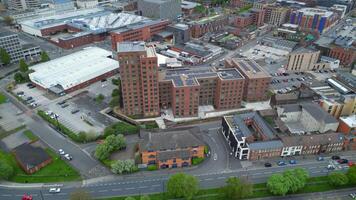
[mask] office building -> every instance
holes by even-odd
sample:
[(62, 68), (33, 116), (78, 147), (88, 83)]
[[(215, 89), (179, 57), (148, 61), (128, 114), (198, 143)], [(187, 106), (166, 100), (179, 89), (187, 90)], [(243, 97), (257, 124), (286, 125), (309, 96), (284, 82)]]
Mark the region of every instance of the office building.
[(303, 8), (296, 11), (292, 11), (291, 15), (290, 16), (290, 23), (293, 24), (297, 24), (301, 30), (306, 30), (317, 31), (320, 33), (322, 33), (330, 28), (339, 18), (340, 17), (336, 14), (334, 12), (319, 8)]
[(163, 132), (149, 132), (141, 131), (140, 134), (139, 150), (141, 155), (142, 163), (148, 165), (155, 165), (160, 169), (171, 168), (175, 168), (188, 167), (192, 165), (192, 159), (197, 158), (205, 158), (204, 150), (206, 145), (202, 141), (201, 135), (199, 128), (191, 128), (189, 129), (181, 129), (171, 130)]
[(144, 42), (119, 42), (117, 48), (118, 59), (120, 64), (120, 70), (123, 105), (123, 110), (126, 115), (133, 116), (140, 116), (145, 117), (152, 116), (156, 116), (160, 114), (159, 103), (158, 73), (158, 66), (156, 53), (154, 48), (146, 46)]
[(279, 26), (286, 22), (288, 18), (288, 15), (290, 11), (288, 8), (275, 5), (269, 5), (265, 7), (263, 7), (264, 13), (264, 22), (271, 25)]
[(268, 99), (267, 92), (269, 89), (270, 82), (272, 77), (257, 63), (253, 60), (247, 59), (239, 59), (233, 58), (231, 59), (225, 59), (225, 67), (230, 68), (236, 68), (245, 78), (244, 94), (243, 95), (245, 101), (263, 101)]
[(137, 7), (138, 5), (138, 10), (142, 15), (143, 16), (151, 18), (160, 19), (167, 19), (172, 20), (177, 19), (177, 17), (181, 16), (182, 12), (181, 5), (181, 0), (138, 0)]
[(153, 35), (162, 31), (170, 24), (169, 20), (153, 20), (147, 19), (133, 24), (132, 24), (124, 26), (115, 30), (111, 32), (110, 31), (112, 45), (112, 49), (115, 50), (117, 49), (117, 43), (123, 42), (126, 41), (145, 41), (150, 40), (153, 36)]
[(8, 0), (7, 2), (9, 11), (10, 10), (24, 10), (35, 9), (40, 7), (40, 3), (39, 0)]
[(173, 33), (173, 44), (183, 44), (189, 41), (190, 39), (190, 35), (189, 26), (185, 24), (173, 24), (175, 25), (171, 25), (167, 26), (167, 31), (169, 31)]
[(253, 9), (255, 8), (251, 9), (247, 12), (240, 14), (234, 19), (235, 25), (235, 26), (239, 28), (243, 28), (252, 25), (254, 25), (258, 27), (262, 26), (264, 23), (264, 11), (261, 9)]
[(288, 63), (286, 66), (286, 70), (291, 71), (310, 71), (314, 68), (316, 63), (318, 62), (320, 54), (320, 51), (315, 49), (309, 48), (300, 47), (294, 51), (289, 54), (288, 59)]
[(195, 21), (192, 21), (188, 23), (190, 27), (191, 32), (191, 36), (194, 38), (198, 38), (209, 32), (213, 32), (221, 30), (228, 24), (228, 19), (226, 16), (222, 15), (215, 15), (213, 16), (206, 17)]
[(0, 48), (2, 48), (10, 55), (11, 59), (10, 63), (11, 62), (15, 62), (23, 58), (23, 52), (22, 47), (20, 43), (19, 36), (15, 33), (7, 31), (3, 31), (5, 32), (0, 32)]

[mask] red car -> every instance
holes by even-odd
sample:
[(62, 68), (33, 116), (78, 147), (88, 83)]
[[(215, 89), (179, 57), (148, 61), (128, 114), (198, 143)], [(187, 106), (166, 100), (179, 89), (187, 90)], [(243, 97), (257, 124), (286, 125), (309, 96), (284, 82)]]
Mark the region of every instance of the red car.
[(32, 198), (33, 200), (32, 195), (28, 195), (24, 194), (22, 198), (22, 200), (32, 200)]
[(354, 163), (351, 161), (349, 161), (348, 164), (349, 167), (351, 167), (355, 166), (356, 168), (356, 163)]

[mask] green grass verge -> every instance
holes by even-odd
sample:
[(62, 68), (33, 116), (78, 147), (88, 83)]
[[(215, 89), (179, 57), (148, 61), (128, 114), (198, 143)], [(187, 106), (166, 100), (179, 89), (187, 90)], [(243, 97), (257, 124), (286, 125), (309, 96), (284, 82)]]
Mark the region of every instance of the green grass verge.
[(30, 140), (33, 141), (37, 141), (39, 138), (35, 135), (34, 135), (32, 131), (28, 130), (26, 130), (22, 133)]
[(17, 163), (13, 154), (4, 152), (5, 151), (0, 151), (0, 159), (5, 161), (12, 166), (14, 170), (14, 175), (8, 180), (11, 181), (21, 183), (42, 183), (57, 182), (76, 181), (81, 179), (80, 174), (73, 168), (60, 158), (60, 156), (56, 154), (52, 151), (50, 149), (46, 149), (46, 151), (53, 159), (52, 163), (46, 166), (35, 173), (31, 175), (27, 174), (21, 169)]
[(2, 104), (6, 102), (7, 100), (6, 96), (2, 93), (0, 93), (0, 104)]

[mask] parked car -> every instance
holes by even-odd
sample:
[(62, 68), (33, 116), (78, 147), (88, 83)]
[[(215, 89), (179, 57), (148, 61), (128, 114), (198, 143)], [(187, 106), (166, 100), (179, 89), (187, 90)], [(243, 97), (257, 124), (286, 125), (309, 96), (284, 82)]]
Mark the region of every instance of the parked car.
[(24, 95), (24, 92), (22, 91), (20, 91), (16, 93), (18, 96)]
[(268, 162), (263, 165), (266, 167), (272, 167), (272, 164)]
[(74, 109), (76, 110), (72, 110), (71, 113), (72, 114), (78, 113), (80, 110), (78, 109)]
[(287, 164), (283, 161), (278, 161), (277, 164), (279, 166), (283, 166)]
[(61, 101), (57, 103), (58, 105), (62, 105), (66, 103), (66, 101), (64, 100), (62, 101)]
[(47, 115), (52, 115), (54, 113), (50, 110), (49, 110), (44, 113)]
[(60, 108), (65, 108), (69, 106), (68, 104), (64, 104), (60, 106), (62, 107)]
[(340, 164), (347, 164), (348, 162), (348, 160), (346, 159), (340, 159), (336, 161)]
[(65, 153), (63, 149), (59, 149), (58, 151), (60, 155), (64, 155)]
[(49, 193), (60, 193), (61, 189), (59, 188), (50, 188), (49, 191)]
[(290, 160), (289, 163), (292, 164), (297, 164), (297, 161), (295, 160)]
[(33, 97), (29, 96), (31, 97), (27, 97), (26, 100), (27, 101), (29, 101), (33, 99)]
[(349, 161), (348, 164), (349, 168), (350, 167), (356, 166), (356, 163), (355, 163), (351, 161)]
[(333, 160), (339, 160), (340, 158), (340, 156), (335, 155), (330, 158)]
[(73, 159), (71, 155), (67, 154), (65, 154), (64, 156), (68, 161), (69, 159), (69, 161)]

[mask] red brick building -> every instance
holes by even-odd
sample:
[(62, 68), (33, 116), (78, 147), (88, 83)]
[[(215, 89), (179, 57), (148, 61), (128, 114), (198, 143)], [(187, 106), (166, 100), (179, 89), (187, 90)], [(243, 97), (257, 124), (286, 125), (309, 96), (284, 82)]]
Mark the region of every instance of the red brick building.
[(243, 13), (237, 16), (236, 17), (234, 21), (234, 25), (239, 28), (243, 28), (251, 25), (255, 25), (258, 27), (262, 26), (264, 23), (264, 10), (260, 9), (251, 9), (249, 12)]
[(245, 82), (243, 98), (247, 101), (263, 101), (268, 99), (267, 92), (269, 90), (269, 86), (272, 78), (259, 64), (252, 60), (248, 59), (236, 59), (234, 58), (230, 59), (225, 59), (225, 68), (235, 68), (239, 70), (242, 75), (246, 78)]
[(197, 158), (205, 158), (204, 149), (205, 145), (202, 141), (198, 127), (192, 129), (183, 129), (171, 130), (164, 132), (149, 132), (141, 131), (140, 134), (139, 151), (141, 155), (142, 163), (149, 165), (156, 165), (159, 169), (170, 168), (174, 168), (187, 167), (192, 165), (192, 159)]
[(336, 59), (340, 60), (340, 63), (346, 66), (351, 66), (351, 65), (356, 59), (356, 45), (355, 41), (354, 44), (348, 47), (337, 46), (332, 44), (328, 53), (328, 56)]
[(207, 17), (197, 20), (198, 21), (193, 21), (189, 23), (190, 28), (191, 32), (191, 36), (194, 38), (198, 38), (209, 32), (213, 32), (221, 30), (228, 24), (228, 19), (226, 16), (220, 15), (217, 15), (213, 16)]
[(181, 69), (177, 70), (169, 70), (160, 73), (159, 85), (160, 95), (160, 107), (165, 108), (172, 108), (173, 114), (176, 116), (181, 117), (196, 116), (198, 113), (198, 105), (213, 105), (217, 109), (230, 109), (239, 108), (241, 105), (244, 82), (244, 77), (235, 69), (214, 70), (212, 69), (197, 69), (193, 70), (185, 69)]
[(341, 117), (339, 118), (340, 124), (339, 122), (338, 132), (340, 132), (344, 134), (345, 136), (345, 144), (344, 146), (346, 150), (356, 150), (356, 116), (354, 115), (350, 115), (352, 116), (345, 117)]
[(16, 160), (20, 167), (28, 174), (32, 174), (38, 171), (39, 170), (52, 162), (52, 158), (48, 155), (46, 151), (40, 147), (36, 147), (33, 145), (28, 143), (24, 143), (13, 150)]
[(151, 21), (145, 21), (139, 22), (135, 24), (128, 25), (117, 30), (111, 32), (112, 49), (116, 51), (117, 49), (117, 44), (118, 42), (129, 41), (146, 41), (150, 39), (153, 35), (162, 31), (170, 24), (169, 20), (157, 20), (153, 21), (149, 20)]
[(128, 115), (134, 115), (146, 117), (149, 116), (156, 116), (160, 114), (159, 105), (158, 73), (157, 55), (153, 47), (147, 47), (144, 42), (121, 42), (118, 47), (118, 58), (120, 65), (120, 71), (123, 103), (124, 107), (124, 113)]

